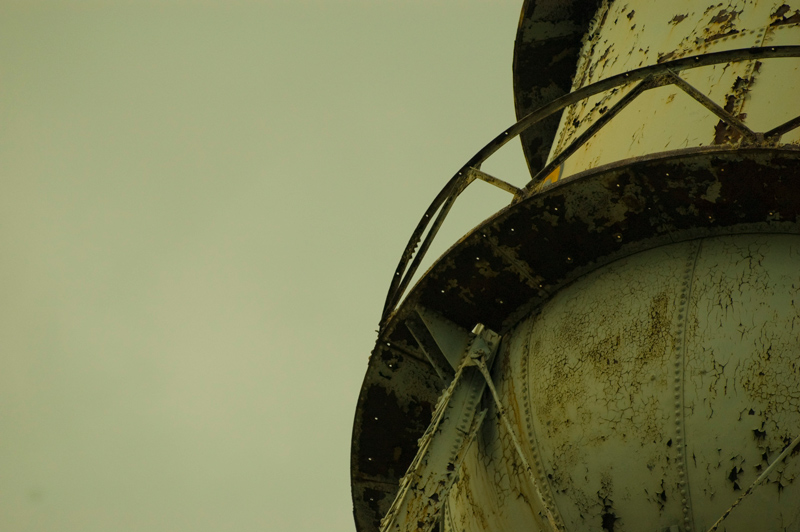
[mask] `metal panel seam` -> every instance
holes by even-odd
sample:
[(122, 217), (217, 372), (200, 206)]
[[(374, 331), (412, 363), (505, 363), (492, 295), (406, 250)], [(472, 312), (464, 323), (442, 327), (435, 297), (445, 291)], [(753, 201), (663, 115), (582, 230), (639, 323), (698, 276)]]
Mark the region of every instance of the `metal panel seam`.
[(535, 320), (530, 320), (530, 328), (526, 343), (527, 351), (527, 356), (523, 357), (521, 368), (524, 408), (528, 440), (535, 468), (535, 473), (541, 485), (544, 489), (541, 490), (545, 502), (549, 507), (554, 519), (562, 531), (566, 529), (561, 512), (554, 498), (551, 483), (544, 471), (544, 467), (542, 458), (532, 419), (532, 402), (530, 396), (530, 391), (529, 368), (533, 358), (530, 354), (530, 348), (535, 322)]
[(687, 445), (684, 428), (685, 424), (685, 375), (687, 338), (686, 331), (689, 318), (689, 308), (695, 271), (702, 247), (702, 240), (698, 240), (691, 248), (686, 261), (677, 309), (676, 324), (676, 332), (673, 338), (675, 359), (675, 434), (678, 472), (684, 527), (687, 532), (694, 530), (694, 517), (691, 504), (691, 497), (688, 479)]

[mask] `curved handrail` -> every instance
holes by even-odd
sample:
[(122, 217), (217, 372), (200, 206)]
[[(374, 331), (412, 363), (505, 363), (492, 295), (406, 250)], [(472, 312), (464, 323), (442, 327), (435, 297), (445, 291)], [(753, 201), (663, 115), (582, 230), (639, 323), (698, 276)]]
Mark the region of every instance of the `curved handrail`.
[[(736, 117), (727, 112), (676, 75), (680, 71), (719, 64), (761, 59), (800, 57), (800, 46), (774, 46), (731, 50), (687, 57), (639, 68), (604, 79), (558, 98), (530, 113), (499, 134), (468, 160), (446, 184), (430, 205), (412, 233), (396, 269), (386, 298), (381, 321), (383, 327), (410, 283), (433, 240), (457, 197), (476, 177), (475, 171), (492, 155), (508, 142), (533, 125), (573, 104), (599, 93), (637, 81), (641, 82), (548, 164), (543, 167), (513, 200), (518, 201), (534, 192), (535, 188), (560, 164), (641, 93), (656, 87), (666, 85), (677, 85), (732, 127), (736, 129), (746, 138), (758, 140), (774, 140), (791, 130), (800, 127), (800, 115), (764, 133), (753, 133)], [(425, 232), (433, 219), (433, 224), (425, 236)]]

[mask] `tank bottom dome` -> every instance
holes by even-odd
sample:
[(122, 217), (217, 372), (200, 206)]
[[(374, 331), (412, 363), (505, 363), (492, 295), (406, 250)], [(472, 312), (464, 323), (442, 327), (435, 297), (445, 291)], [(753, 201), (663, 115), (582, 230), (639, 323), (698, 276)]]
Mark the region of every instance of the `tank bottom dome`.
[[(800, 433), (800, 235), (763, 233), (711, 237), (662, 246), (617, 260), (575, 280), (505, 334), (493, 368), (493, 379), (533, 473), (533, 480), (522, 466), (511, 437), (492, 406), (465, 459), (444, 505), (443, 529), (447, 531), (550, 530), (548, 511), (562, 531), (615, 531), (708, 530)], [(760, 487), (744, 498), (719, 528), (728, 532), (800, 530), (800, 459), (791, 455), (775, 467)]]

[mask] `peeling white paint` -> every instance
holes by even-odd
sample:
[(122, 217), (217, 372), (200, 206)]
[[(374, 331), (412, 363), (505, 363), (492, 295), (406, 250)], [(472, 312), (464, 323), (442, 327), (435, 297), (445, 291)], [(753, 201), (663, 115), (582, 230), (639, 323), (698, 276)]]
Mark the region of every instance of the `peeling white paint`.
[[(743, 235), (700, 239), (649, 250), (611, 264), (585, 276), (558, 293), (537, 314), (526, 319), (505, 336), (494, 370), (499, 393), (518, 434), (525, 435), (527, 457), (535, 471), (546, 503), (556, 513), (562, 530), (657, 531), (680, 525), (682, 531), (707, 530), (800, 431), (800, 235)], [(465, 460), (449, 498), (445, 531), (523, 530), (552, 531), (516, 456), (510, 438), (499, 422), (486, 423)], [(800, 461), (795, 456), (777, 467), (765, 484), (744, 500), (724, 528), (729, 532), (800, 530)], [(497, 414), (490, 408), (488, 420)]]
[[(681, 0), (673, 2), (613, 2), (602, 8), (594, 29), (587, 35), (573, 85), (574, 90), (614, 75), (652, 64), (693, 55), (759, 46), (800, 45), (800, 0), (789, 0), (779, 3), (752, 0), (723, 3), (701, 3), (694, 0)], [(735, 144), (741, 140), (737, 132), (727, 127), (713, 114), (677, 87), (665, 86), (642, 94), (565, 162), (560, 179), (607, 163), (664, 151), (717, 144)], [(680, 76), (757, 132), (764, 132), (800, 114), (800, 100), (795, 95), (800, 82), (800, 59), (774, 59), (724, 64), (683, 71)], [(550, 161), (624, 96), (633, 85), (594, 96), (564, 110), (550, 154)], [(781, 143), (800, 143), (800, 131), (795, 130), (782, 137)]]

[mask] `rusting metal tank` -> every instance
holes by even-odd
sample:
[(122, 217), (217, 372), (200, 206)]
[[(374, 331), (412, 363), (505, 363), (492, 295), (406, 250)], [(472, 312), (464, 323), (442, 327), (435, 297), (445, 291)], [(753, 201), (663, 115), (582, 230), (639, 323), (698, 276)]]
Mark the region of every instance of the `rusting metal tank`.
[[(421, 218), (394, 274), (357, 408), (353, 434), (352, 479), (354, 511), (358, 531), (412, 531), (769, 531), (800, 530), (800, 311), (800, 31), (800, 2), (745, 1), (710, 5), (695, 1), (525, 1), (514, 56), (515, 99), (519, 121), (496, 137), (452, 177)], [(511, 193), (511, 204), (462, 238), (409, 289), (410, 281), (444, 217), (465, 187), (479, 178)], [(480, 170), (481, 164), (505, 143), (519, 135), (533, 178), (522, 190)]]

